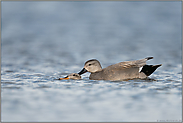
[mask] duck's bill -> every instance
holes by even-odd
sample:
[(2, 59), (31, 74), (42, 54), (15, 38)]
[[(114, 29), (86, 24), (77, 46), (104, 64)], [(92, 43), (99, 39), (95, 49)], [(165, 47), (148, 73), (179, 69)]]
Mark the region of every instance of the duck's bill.
[(59, 78), (59, 80), (66, 80), (70, 78), (67, 76), (63, 78)]
[(81, 75), (87, 72), (89, 72), (84, 68), (77, 74)]

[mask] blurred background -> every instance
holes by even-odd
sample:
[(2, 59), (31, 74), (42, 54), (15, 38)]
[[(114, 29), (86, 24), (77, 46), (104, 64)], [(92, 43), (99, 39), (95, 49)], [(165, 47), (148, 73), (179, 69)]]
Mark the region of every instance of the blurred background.
[[(117, 63), (121, 61), (140, 59), (149, 56), (155, 56), (151, 63), (162, 63), (166, 66), (181, 63), (181, 6), (180, 2), (112, 2), (107, 2), (2, 2), (2, 63), (7, 63), (12, 60), (16, 63), (20, 63), (21, 66), (25, 64), (28, 66), (31, 64), (37, 65), (38, 64), (49, 64), (53, 65), (56, 64), (58, 69), (63, 65), (71, 65), (82, 64), (89, 59), (94, 58), (98, 59), (101, 63), (108, 64)], [(11, 60), (7, 59), (11, 56)]]
[[(2, 112), (1, 120), (6, 121), (85, 121), (89, 120), (92, 116), (94, 121), (123, 121), (155, 121), (168, 118), (171, 120), (179, 120), (181, 112), (180, 95), (182, 86), (181, 81), (182, 68), (181, 39), (181, 2), (110, 2), (112, 1), (102, 2), (98, 1), (94, 2), (50, 2), (9, 2), (3, 1), (1, 5), (2, 18), (2, 51), (1, 71), (2, 93)], [(85, 61), (94, 58), (98, 59), (101, 63), (103, 67), (123, 61), (130, 60), (135, 60), (151, 56), (155, 58), (147, 63), (150, 64), (163, 64), (163, 66), (156, 71), (153, 77), (161, 78), (163, 82), (167, 83), (164, 77), (173, 76), (171, 83), (177, 81), (179, 84), (176, 96), (172, 98), (180, 101), (171, 103), (173, 108), (167, 109), (168, 105), (159, 109), (171, 111), (175, 114), (165, 114), (162, 112), (158, 113), (160, 116), (151, 117), (151, 113), (157, 110), (156, 108), (152, 109), (146, 108), (147, 115), (149, 110), (149, 115), (133, 117), (125, 115), (117, 117), (113, 107), (109, 109), (110, 118), (106, 113), (99, 117), (95, 115), (102, 114), (103, 108), (99, 112), (95, 112), (101, 105), (96, 104), (96, 110), (93, 111), (93, 114), (89, 114), (83, 119), (71, 113), (71, 108), (68, 112), (69, 107), (65, 108), (66, 113), (63, 117), (54, 115), (52, 120), (53, 114), (64, 113), (63, 111), (57, 109), (57, 107), (49, 109), (47, 104), (59, 106), (61, 105), (72, 105), (72, 102), (58, 102), (53, 99), (66, 98), (76, 101), (83, 93), (69, 97), (70, 91), (72, 92), (74, 87), (76, 93), (81, 89), (79, 85), (72, 85), (73, 81), (65, 82), (65, 84), (71, 84), (73, 88), (69, 88), (69, 94), (65, 91), (52, 92), (59, 85), (50, 84), (53, 79), (67, 75), (68, 73), (79, 72), (84, 65)], [(91, 85), (90, 89), (94, 89), (92, 92), (97, 89), (87, 78), (89, 74), (82, 75), (87, 80), (78, 81), (79, 84), (90, 83)], [(44, 97), (43, 93), (50, 94), (50, 98), (41, 99), (30, 94), (30, 92), (34, 91)], [(79, 113), (80, 117), (92, 110), (88, 107), (83, 112)], [(36, 105), (41, 106), (44, 101), (48, 103), (40, 109), (32, 108)], [(78, 102), (78, 110), (74, 108), (76, 112), (80, 110), (83, 104)], [(163, 77), (158, 75), (163, 72), (174, 72), (172, 73), (167, 73)], [(40, 103), (29, 104), (25, 101), (35, 102), (39, 99)], [(44, 112), (47, 107), (52, 114), (51, 115)], [(129, 104), (124, 102), (126, 106), (133, 105), (133, 101)], [(36, 90), (37, 87), (43, 89), (50, 89), (48, 90)], [(147, 85), (147, 90), (151, 89), (151, 85)], [(134, 114), (139, 112), (139, 110), (133, 110)], [(98, 84), (103, 87), (107, 86), (102, 81), (103, 85)], [(104, 102), (111, 101), (106, 97)], [(35, 112), (39, 112), (40, 117), (37, 116)], [(114, 83), (109, 82), (112, 88)], [(115, 110), (119, 109), (121, 112), (121, 108), (116, 107)], [(106, 107), (111, 107), (111, 105), (106, 104)], [(158, 98), (157, 102), (163, 101)], [(23, 97), (18, 96), (24, 93)], [(119, 98), (115, 93), (114, 97)], [(151, 100), (147, 95), (146, 99)], [(59, 87), (63, 89), (65, 85)], [(151, 107), (156, 107), (153, 103)], [(174, 83), (169, 84), (173, 87)], [(56, 98), (52, 99), (53, 94)], [(118, 114), (124, 114), (120, 112), (116, 113)], [(40, 81), (43, 85), (39, 85)], [(22, 101), (25, 105), (21, 105)], [(129, 87), (129, 92), (132, 91)], [(58, 84), (61, 82), (55, 82)], [(128, 108), (122, 111), (128, 110)], [(29, 113), (23, 113), (24, 111)]]

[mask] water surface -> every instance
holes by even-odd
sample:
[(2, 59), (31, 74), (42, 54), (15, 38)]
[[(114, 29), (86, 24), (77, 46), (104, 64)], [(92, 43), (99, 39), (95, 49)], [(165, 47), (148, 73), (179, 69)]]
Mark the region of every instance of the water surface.
[[(55, 122), (70, 121), (86, 121), (90, 122), (99, 121), (144, 121), (148, 122), (165, 121), (181, 121), (182, 117), (182, 84), (181, 43), (181, 2), (6, 2), (2, 1), (2, 35), (1, 88), (1, 118), (3, 122), (14, 121), (24, 122), (29, 121)], [(84, 62), (90, 59), (95, 58), (99, 60), (103, 67), (123, 61), (140, 59), (153, 55), (154, 59), (147, 62), (149, 64), (164, 64), (154, 72), (150, 77), (152, 79), (143, 80), (115, 81), (93, 80), (89, 80), (89, 73), (82, 75), (82, 80), (54, 80), (60, 77), (64, 77), (71, 73), (80, 71), (84, 65)]]

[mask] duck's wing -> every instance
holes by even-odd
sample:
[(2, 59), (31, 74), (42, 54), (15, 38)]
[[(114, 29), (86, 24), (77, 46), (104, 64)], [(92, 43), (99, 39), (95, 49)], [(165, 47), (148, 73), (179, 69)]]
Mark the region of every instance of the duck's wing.
[(108, 68), (115, 70), (126, 69), (137, 67), (139, 68), (145, 65), (146, 65), (146, 61), (154, 58), (152, 57), (148, 57), (143, 59), (132, 61), (127, 61), (118, 63), (107, 67)]

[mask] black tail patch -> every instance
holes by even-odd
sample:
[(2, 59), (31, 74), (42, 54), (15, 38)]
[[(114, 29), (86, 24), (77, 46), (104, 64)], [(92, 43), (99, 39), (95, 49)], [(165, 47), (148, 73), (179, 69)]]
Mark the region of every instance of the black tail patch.
[(149, 60), (154, 58), (152, 57), (148, 57), (146, 58), (145, 59)]
[(139, 71), (145, 73), (146, 76), (148, 76), (152, 74), (156, 69), (162, 65), (163, 64), (158, 65), (144, 65), (141, 71)]

